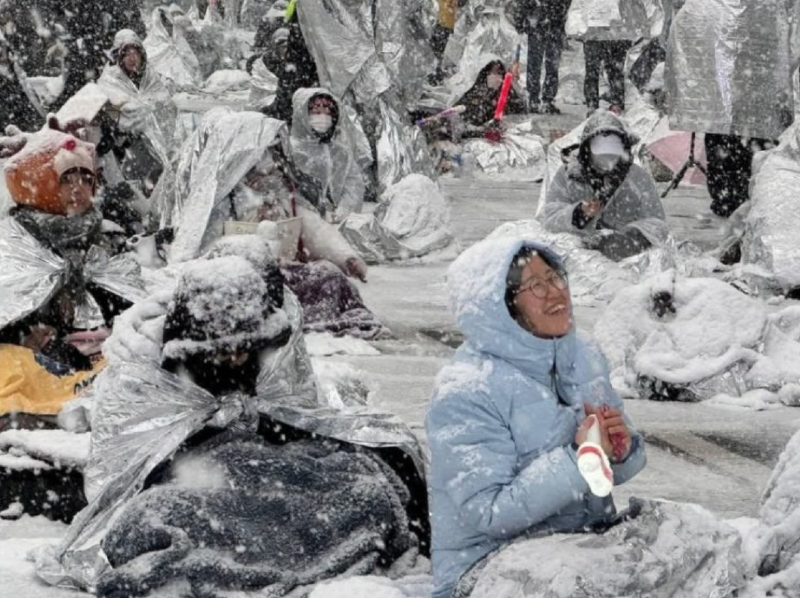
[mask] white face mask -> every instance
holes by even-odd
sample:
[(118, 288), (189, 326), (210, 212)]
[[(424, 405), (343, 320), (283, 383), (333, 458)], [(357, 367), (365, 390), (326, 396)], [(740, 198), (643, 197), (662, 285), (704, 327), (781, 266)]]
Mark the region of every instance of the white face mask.
[(331, 115), (321, 114), (311, 114), (309, 117), (309, 123), (311, 128), (316, 132), (322, 134), (328, 132), (331, 128), (333, 123)]
[(600, 154), (592, 156), (592, 161), (596, 169), (602, 172), (612, 172), (620, 160), (620, 156), (613, 154)]
[(503, 76), (499, 74), (492, 73), (487, 76), (486, 81), (487, 85), (490, 89), (498, 89), (501, 87), (503, 80)]

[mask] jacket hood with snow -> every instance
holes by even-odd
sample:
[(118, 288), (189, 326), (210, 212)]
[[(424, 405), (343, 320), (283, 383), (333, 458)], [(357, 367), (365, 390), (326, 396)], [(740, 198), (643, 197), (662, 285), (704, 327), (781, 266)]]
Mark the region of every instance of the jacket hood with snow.
[[(322, 212), (333, 208), (345, 215), (353, 211), (357, 212), (361, 209), (365, 187), (350, 142), (341, 124), (343, 118), (342, 107), (330, 91), (324, 88), (300, 88), (293, 96), (293, 116), (290, 135), (291, 160), (301, 176), (310, 178), (316, 189), (312, 192), (303, 189), (301, 180), (301, 190), (309, 201)], [(334, 130), (330, 139), (323, 139), (311, 128), (308, 109), (310, 99), (320, 95), (328, 96), (334, 100), (339, 122), (334, 122)]]
[[(631, 160), (621, 160), (611, 173), (600, 173), (591, 166), (591, 140), (601, 134), (613, 133), (620, 136), (624, 147), (630, 152), (639, 140), (622, 119), (607, 111), (597, 111), (587, 120), (582, 135), (578, 157), (558, 169), (549, 186), (545, 203), (537, 217), (549, 232), (575, 234), (581, 236), (591, 236), (599, 227), (625, 233), (627, 228), (635, 228), (655, 247), (662, 246), (669, 236), (669, 229), (661, 200), (652, 175)], [(593, 197), (601, 197), (605, 204), (603, 211), (584, 228), (577, 228), (573, 223), (573, 213), (580, 203)]]
[[(535, 243), (507, 238), (480, 242), (460, 255), (447, 272), (451, 306), (465, 340), (452, 361), (437, 376), (426, 424), (431, 456), (429, 483), (433, 545), (434, 598), (449, 598), (460, 577), (476, 562), (520, 534), (576, 531), (614, 515), (613, 500), (593, 497), (577, 468), (575, 451), (570, 446), (584, 414), (584, 403), (622, 408), (622, 402), (611, 386), (604, 357), (578, 337), (574, 330), (559, 339), (537, 338), (514, 321), (505, 304), (506, 280), (512, 259), (523, 246), (533, 248), (559, 267), (562, 261), (548, 247)], [(611, 466), (618, 484), (634, 476), (644, 465), (643, 444), (629, 423), (633, 440), (632, 450), (625, 462)]]
[(147, 54), (142, 40), (137, 33), (129, 29), (122, 29), (115, 34), (111, 50), (111, 54), (115, 62), (118, 62), (124, 50), (129, 47), (136, 47), (141, 53), (143, 70), (147, 63)]

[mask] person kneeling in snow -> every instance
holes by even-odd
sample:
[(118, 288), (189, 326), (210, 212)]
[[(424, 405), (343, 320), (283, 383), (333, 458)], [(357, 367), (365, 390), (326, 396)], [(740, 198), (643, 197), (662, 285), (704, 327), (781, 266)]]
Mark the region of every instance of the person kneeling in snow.
[(599, 440), (593, 450), (603, 451), (611, 463), (602, 470), (615, 485), (626, 482), (645, 466), (644, 442), (624, 414), (622, 401), (611, 386), (604, 357), (578, 337), (573, 324), (569, 287), (561, 259), (547, 247), (522, 240), (504, 239), (480, 242), (463, 253), (450, 267), (448, 281), (453, 311), (466, 340), (437, 378), (425, 425), (431, 453), (431, 470), (428, 480), (431, 509), (434, 598), (469, 596), (473, 575), (494, 551), (515, 538), (560, 532), (603, 531), (618, 519), (613, 501), (606, 491), (603, 499), (589, 490), (594, 487), (578, 465), (593, 419), (599, 421)]
[[(262, 243), (260, 252), (245, 242), (236, 256), (235, 243), (203, 259), (186, 264), (175, 289), (152, 296), (127, 312), (106, 349), (110, 365), (97, 384), (97, 417), (93, 419), (92, 456), (86, 468), (87, 494), (92, 501), (69, 535), (77, 543), (65, 550), (63, 564), (71, 573), (71, 549), (103, 551), (90, 561), (97, 596), (153, 596), (174, 587), (202, 588), (209, 596), (240, 592), (280, 596), (342, 573), (379, 573), (403, 555), (410, 560), (428, 541), (422, 523), (427, 507), (416, 439), (400, 421), (384, 416), (341, 414), (320, 400), (301, 332), (301, 311), (295, 297), (282, 286), (275, 263)], [(78, 546), (90, 538), (101, 546)], [(362, 446), (365, 437), (377, 450)]]
[(558, 169), (548, 190), (544, 207), (539, 217), (548, 231), (573, 233), (582, 237), (586, 247), (598, 250), (611, 259), (621, 260), (663, 243), (670, 234), (664, 211), (652, 175), (633, 162), (631, 151), (637, 140), (616, 115), (606, 111), (597, 111), (586, 121), (576, 159)]

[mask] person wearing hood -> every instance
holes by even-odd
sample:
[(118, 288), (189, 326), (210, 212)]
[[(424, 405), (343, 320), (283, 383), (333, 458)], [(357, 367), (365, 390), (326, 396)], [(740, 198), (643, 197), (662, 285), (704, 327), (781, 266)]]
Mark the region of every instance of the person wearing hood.
[(291, 175), (301, 194), (327, 218), (337, 221), (343, 220), (351, 213), (361, 212), (365, 190), (364, 181), (342, 123), (344, 116), (339, 101), (325, 88), (304, 88), (296, 91), (292, 99), (293, 111), (290, 134), (290, 149)]
[[(492, 60), (480, 70), (472, 87), (453, 104), (462, 105), (466, 108), (462, 116), (467, 125), (466, 136), (483, 136), (486, 127), (491, 124), (500, 94), (503, 81), (507, 71), (502, 62), (498, 60)], [(525, 102), (521, 95), (512, 84), (505, 110), (505, 114), (524, 114), (526, 110)]]
[(624, 413), (623, 402), (611, 386), (607, 364), (598, 350), (581, 339), (575, 330), (567, 275), (562, 260), (547, 246), (518, 239), (503, 238), (479, 242), (461, 254), (447, 272), (451, 307), (465, 340), (450, 363), (437, 376), (425, 424), (431, 455), (428, 482), (431, 510), (434, 598), (469, 595), (471, 575), (490, 554), (517, 537), (605, 530), (617, 520), (613, 498), (594, 495), (578, 467), (577, 448), (585, 442), (592, 414), (600, 421), (601, 446), (610, 461), (614, 485), (627, 482), (645, 466), (644, 441)]
[(598, 250), (611, 259), (620, 260), (640, 253), (648, 248), (661, 246), (670, 234), (665, 215), (653, 178), (648, 172), (633, 162), (632, 149), (637, 140), (627, 129), (622, 120), (609, 111), (598, 111), (586, 121), (576, 158), (559, 167), (548, 189), (545, 204), (539, 217), (549, 232), (576, 234), (583, 238), (585, 247)]
[[(282, 284), (276, 259), (256, 236), (225, 239), (202, 258), (185, 265), (174, 289), (160, 292), (129, 310), (107, 347), (109, 365), (97, 387), (103, 410), (92, 421), (92, 455), (86, 475), (96, 482), (86, 493), (92, 500), (87, 512), (91, 515), (75, 522), (78, 529), (96, 528), (96, 595), (106, 598), (129, 594), (133, 587), (158, 592), (177, 585), (203, 586), (214, 595), (247, 590), (280, 596), (355, 568), (363, 574), (376, 572), (427, 543), (426, 528), (419, 523), (427, 509), (424, 481), (416, 465), (417, 451), (404, 441), (413, 438), (404, 426), (392, 422), (394, 437), (383, 432), (389, 427), (364, 410), (358, 414), (358, 427), (320, 400), (302, 332), (302, 314), (296, 299)], [(212, 476), (196, 484), (193, 463)], [(369, 442), (380, 449), (362, 446), (363, 430), (369, 430)], [(166, 566), (141, 566), (154, 558)], [(180, 540), (182, 551), (167, 548)], [(170, 538), (167, 543), (153, 542), (154, 537)], [(157, 518), (141, 517), (144, 512), (157, 513)], [(131, 458), (134, 452), (146, 460)]]
[(87, 83), (98, 80), (107, 61), (106, 51), (116, 31), (124, 29), (132, 30), (144, 37), (146, 30), (137, 2), (126, 0), (110, 3), (105, 0), (62, 0), (48, 3), (53, 19), (64, 26), (68, 34), (67, 46), (68, 50), (65, 60), (64, 86), (62, 92), (50, 106), (51, 111), (56, 112), (77, 92)]
[[(137, 181), (144, 195), (148, 197), (169, 162), (169, 147), (177, 116), (177, 109), (171, 98), (171, 91), (160, 77), (148, 64), (147, 55), (141, 38), (132, 30), (124, 29), (116, 33), (111, 51), (113, 63), (106, 66), (97, 84), (108, 97), (112, 108), (119, 111), (113, 128), (111, 141), (104, 139), (97, 145), (114, 148), (121, 176), (124, 180)], [(108, 180), (114, 186), (123, 180)], [(123, 160), (126, 156), (131, 156), (131, 160)]]
[(111, 327), (114, 317), (131, 305), (130, 301), (109, 291), (86, 279), (84, 264), (87, 254), (98, 249), (110, 256), (119, 251), (120, 245), (103, 232), (104, 224), (102, 215), (93, 203), (96, 187), (96, 171), (94, 146), (63, 133), (47, 131), (36, 135), (44, 141), (29, 141), (26, 147), (6, 162), (5, 169), (7, 186), (16, 205), (9, 210), (9, 216), (20, 225), (42, 246), (70, 263), (67, 279), (46, 303), (25, 317), (0, 331), (0, 341), (26, 347), (72, 369), (87, 370), (92, 368), (91, 361), (63, 339), (81, 328), (76, 327), (81, 306), (88, 299), (98, 305), (106, 327)]

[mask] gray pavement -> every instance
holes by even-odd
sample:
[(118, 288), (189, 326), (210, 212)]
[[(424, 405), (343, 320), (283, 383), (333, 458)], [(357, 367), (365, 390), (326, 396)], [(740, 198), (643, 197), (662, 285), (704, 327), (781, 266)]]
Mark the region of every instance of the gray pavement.
[[(397, 413), (424, 437), (424, 420), (427, 404), (436, 373), (447, 362), (461, 339), (448, 310), (444, 280), (446, 269), (460, 250), (479, 240), (504, 222), (534, 217), (541, 184), (452, 178), (440, 181), (451, 208), (452, 229), (456, 237), (455, 246), (438, 255), (405, 263), (372, 267), (368, 284), (360, 286), (366, 302), (393, 331), (395, 339), (373, 343), (382, 353), (378, 356), (339, 355), (322, 359), (346, 363), (362, 371), (373, 392), (370, 399), (373, 406)], [(750, 516), (757, 512), (759, 498), (783, 446), (800, 426), (800, 410), (783, 407), (762, 412), (734, 411), (704, 405), (628, 400), (625, 405), (635, 424), (647, 437), (649, 465), (637, 478), (615, 492), (619, 503), (631, 494), (696, 502), (727, 517)], [(708, 208), (710, 200), (704, 187), (680, 187), (663, 200), (674, 235), (710, 249), (721, 237), (724, 221), (712, 215)], [(596, 308), (578, 308), (575, 312), (579, 327), (589, 332), (600, 311)]]

